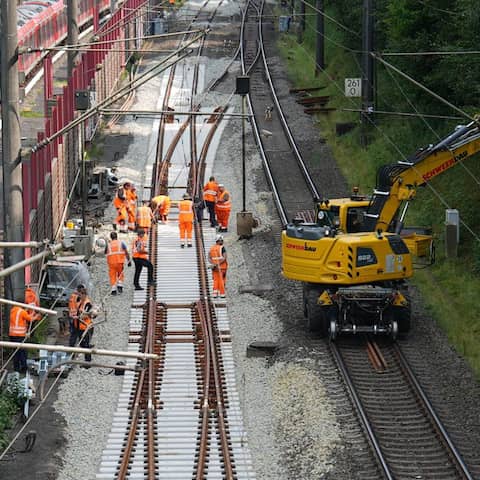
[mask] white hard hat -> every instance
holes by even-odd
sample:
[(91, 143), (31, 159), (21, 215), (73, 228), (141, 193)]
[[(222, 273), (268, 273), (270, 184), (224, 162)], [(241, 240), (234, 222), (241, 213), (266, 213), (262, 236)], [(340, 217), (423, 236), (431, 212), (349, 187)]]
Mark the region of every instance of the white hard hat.
[(215, 242), (224, 241), (224, 237), (222, 235), (218, 234), (217, 236), (216, 234), (215, 241)]

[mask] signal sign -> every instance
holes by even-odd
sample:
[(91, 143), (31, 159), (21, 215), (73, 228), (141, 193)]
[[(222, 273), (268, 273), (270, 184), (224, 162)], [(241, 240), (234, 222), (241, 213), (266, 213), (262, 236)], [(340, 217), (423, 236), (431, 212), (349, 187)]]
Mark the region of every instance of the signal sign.
[(345, 96), (348, 97), (361, 97), (362, 91), (362, 79), (360, 78), (346, 78), (345, 81)]

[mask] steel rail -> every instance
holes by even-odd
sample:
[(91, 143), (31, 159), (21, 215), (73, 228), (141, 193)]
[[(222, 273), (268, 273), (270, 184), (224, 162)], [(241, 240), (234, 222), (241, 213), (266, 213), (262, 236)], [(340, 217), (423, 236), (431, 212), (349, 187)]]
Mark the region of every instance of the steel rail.
[(143, 385), (147, 374), (145, 370), (142, 370), (139, 375), (137, 382), (133, 406), (130, 416), (129, 431), (125, 443), (124, 451), (120, 463), (118, 471), (118, 480), (124, 480), (127, 478), (130, 460), (134, 448), (140, 416), (142, 412), (142, 408), (141, 404), (142, 400), (142, 388), (138, 387)]
[(309, 188), (314, 198), (320, 198), (320, 195), (312, 179), (309, 171), (304, 161), (296, 143), (278, 98), (269, 68), (264, 48), (263, 37), (262, 23), (264, 3), (262, 3), (259, 14), (259, 45), (263, 61), (264, 69), (268, 83), (270, 87), (270, 91), (280, 117), (282, 126), (288, 141), (294, 153), (294, 154)]
[[(288, 221), (286, 213), (286, 209), (283, 204), (280, 197), (267, 157), (260, 134), (258, 125), (253, 112), (252, 102), (250, 94), (247, 94), (247, 99), (248, 109), (251, 115), (251, 123), (257, 146), (258, 147), (267, 180), (272, 190), (274, 202), (276, 206), (283, 225), (287, 225)], [(245, 64), (245, 28), (247, 16), (247, 11), (252, 2), (253, 1), (249, 1), (245, 10), (245, 13), (242, 19), (241, 34), (241, 54), (242, 71), (244, 75), (251, 70), (256, 62), (256, 59), (248, 69)], [(260, 55), (260, 49), (257, 48), (257, 59)]]
[[(147, 417), (147, 456), (148, 480), (155, 480), (156, 476), (155, 467), (156, 456), (155, 447), (155, 442), (156, 438), (155, 431), (155, 384), (156, 374), (155, 376), (156, 366), (154, 361), (148, 361), (148, 393), (146, 409)], [(149, 294), (148, 301), (147, 327), (146, 344), (146, 349), (148, 353), (154, 353), (154, 346), (156, 342), (156, 302), (155, 290), (149, 285), (148, 290)], [(150, 241), (150, 259), (154, 266), (157, 262), (156, 238), (157, 230), (156, 224), (152, 230)]]
[(405, 375), (410, 383), (413, 387), (417, 395), (420, 399), (430, 418), (436, 431), (437, 431), (454, 462), (459, 473), (464, 479), (469, 480), (474, 480), (474, 479), (463, 459), (435, 411), (435, 410), (412, 370), (399, 345), (396, 342), (393, 347)]
[[(434, 471), (439, 468), (445, 468), (445, 472), (449, 471), (447, 467), (457, 472), (460, 479), (470, 480), (474, 478), (437, 415), (432, 405), (404, 356), (398, 344), (389, 345), (391, 354), (396, 360), (388, 365), (398, 371), (389, 372), (391, 377), (396, 372), (395, 378), (402, 378), (401, 389), (411, 392), (412, 400), (403, 399), (415, 406), (419, 410), (418, 415), (423, 419), (429, 430), (432, 444), (426, 444), (425, 448), (429, 451), (436, 445), (441, 449), (430, 454), (431, 458), (422, 459), (419, 465), (420, 471)], [(367, 413), (368, 408), (376, 408), (376, 402), (369, 407), (369, 396), (362, 400), (360, 391), (350, 373), (349, 363), (357, 364), (358, 358), (352, 355), (344, 357), (338, 344), (330, 341), (329, 346), (336, 364), (341, 373), (355, 408), (372, 447), (379, 466), (388, 479), (396, 478), (400, 472), (394, 473), (402, 465), (396, 463), (397, 453), (390, 459), (389, 449), (394, 448), (391, 444), (391, 437), (387, 436), (384, 444), (377, 436), (375, 424), (375, 411)], [(360, 384), (361, 390), (367, 390), (375, 389), (374, 384), (370, 385), (368, 377)], [(377, 355), (382, 358), (382, 362), (386, 365), (383, 353), (378, 345), (373, 345)], [(389, 435), (385, 430), (384, 419), (381, 421), (383, 435)], [(385, 395), (399, 395), (396, 391), (390, 392), (386, 390)], [(438, 455), (441, 450), (445, 456), (444, 462)], [(390, 431), (400, 434), (393, 426)], [(413, 472), (402, 471), (406, 474)], [(381, 420), (386, 413), (382, 413)], [(390, 397), (386, 396), (385, 401)], [(414, 423), (418, 423), (418, 418)]]
[[(142, 370), (134, 386), (135, 392), (134, 406), (131, 413), (128, 434), (125, 443), (125, 451), (120, 462), (118, 478), (123, 480), (127, 479), (129, 467), (138, 433), (141, 417), (145, 415), (146, 420), (147, 440), (146, 458), (148, 480), (155, 480), (156, 476), (155, 429), (155, 364), (154, 360), (149, 360), (146, 369)], [(148, 300), (144, 307), (146, 319), (146, 333), (143, 339), (143, 352), (150, 355), (154, 354), (156, 314), (156, 300), (154, 290), (151, 286), (147, 287)], [(156, 241), (156, 225), (154, 225), (151, 231), (151, 235), (149, 239), (151, 256), (152, 262), (155, 262), (156, 251), (155, 247)], [(156, 358), (160, 358), (157, 354)]]
[(334, 342), (330, 342), (329, 345), (334, 358), (347, 386), (350, 396), (359, 415), (362, 424), (366, 432), (373, 449), (383, 473), (388, 480), (394, 480), (394, 477), (388, 466), (388, 463), (382, 451), (366, 412), (357, 393), (347, 368), (343, 360), (337, 344)]
[[(156, 195), (169, 193), (168, 192), (159, 190), (161, 187), (165, 188), (165, 185), (168, 184), (168, 175), (169, 161), (163, 160), (164, 131), (165, 132), (166, 115), (162, 114), (160, 118), (159, 133), (159, 140), (157, 144), (156, 160), (154, 168), (154, 174), (152, 178), (155, 179), (155, 185), (153, 190)], [(176, 64), (174, 64), (170, 70), (165, 94), (162, 106), (162, 111), (167, 111), (172, 87), (176, 71)], [(209, 0), (205, 0), (192, 19), (189, 24), (179, 43), (179, 48), (188, 37), (191, 28), (203, 9), (208, 4)], [(185, 121), (187, 122), (191, 122), (191, 116)], [(178, 142), (180, 137), (178, 137), (177, 144)]]
[[(218, 424), (218, 428), (224, 465), (224, 475), (227, 480), (233, 480), (235, 476), (229, 447), (228, 430), (223, 399), (223, 387), (222, 375), (220, 372), (220, 360), (217, 350), (218, 342), (217, 344), (218, 332), (213, 331), (215, 322), (211, 315), (212, 305), (206, 294), (208, 290), (207, 275), (207, 266), (205, 260), (204, 253), (203, 237), (201, 233), (200, 225), (197, 223), (195, 226), (198, 266), (200, 277), (201, 290), (204, 294), (201, 301), (200, 316), (202, 327), (204, 331), (205, 350), (207, 359), (205, 369), (205, 381), (203, 405), (205, 411), (213, 409), (216, 413)], [(202, 439), (206, 437), (206, 433), (203, 429), (208, 427), (202, 424)], [(213, 375), (213, 387), (210, 383), (210, 375)], [(201, 472), (197, 472), (197, 479), (200, 480), (204, 477), (198, 475)]]
[[(209, 347), (209, 341), (206, 320), (203, 313), (203, 304), (197, 301), (197, 310), (200, 321), (202, 336), (204, 343), (204, 357), (203, 380), (203, 387), (201, 407), (202, 419), (200, 427), (199, 444), (199, 454), (195, 476), (196, 480), (203, 480), (205, 476), (206, 465), (208, 460), (208, 456), (210, 432), (210, 407), (209, 398), (211, 374), (211, 351)], [(198, 259), (202, 255), (198, 247), (198, 239), (197, 242), (197, 249)]]

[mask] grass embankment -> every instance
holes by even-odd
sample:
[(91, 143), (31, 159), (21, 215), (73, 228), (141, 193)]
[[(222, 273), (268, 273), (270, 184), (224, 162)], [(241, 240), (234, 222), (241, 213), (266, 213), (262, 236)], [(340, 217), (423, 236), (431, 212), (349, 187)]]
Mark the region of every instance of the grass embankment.
[[(432, 225), (437, 247), (437, 262), (433, 266), (417, 271), (412, 281), (422, 293), (426, 307), (444, 331), (458, 352), (465, 357), (480, 379), (480, 317), (478, 313), (477, 296), (480, 291), (480, 252), (477, 235), (480, 230), (480, 195), (477, 180), (480, 176), (480, 168), (478, 160), (466, 160), (469, 171), (458, 166), (431, 182), (433, 189), (420, 189), (407, 215), (406, 225)], [(359, 186), (361, 192), (370, 193), (375, 186), (376, 172), (379, 166), (395, 162), (414, 153), (419, 147), (428, 145), (452, 130), (459, 121), (438, 121), (427, 126), (419, 120), (377, 115), (375, 119), (376, 125), (368, 130), (368, 147), (363, 148), (361, 142), (362, 128), (359, 121), (359, 113), (342, 110), (360, 108), (360, 100), (345, 98), (343, 92), (344, 78), (361, 76), (358, 63), (351, 54), (336, 46), (328, 45), (326, 53), (327, 71), (316, 77), (314, 73), (314, 46), (311, 32), (308, 26), (313, 20), (308, 18), (307, 30), (303, 44), (298, 44), (296, 34), (282, 34), (279, 41), (280, 50), (286, 62), (289, 76), (295, 87), (324, 86), (315, 95), (330, 95), (329, 106), (336, 107), (335, 111), (317, 116), (322, 136), (327, 140), (342, 171), (350, 186)], [(458, 258), (454, 260), (445, 260), (443, 243), (445, 208), (457, 208), (468, 228), (462, 227)], [(397, 100), (401, 95), (397, 85), (386, 72), (378, 72), (378, 103), (383, 103), (384, 110), (399, 109), (389, 105), (389, 97)], [(335, 125), (340, 122), (354, 122), (356, 127), (341, 137), (335, 135)], [(327, 30), (327, 36), (335, 41), (335, 32)], [(406, 104), (402, 111), (412, 111), (405, 99)]]

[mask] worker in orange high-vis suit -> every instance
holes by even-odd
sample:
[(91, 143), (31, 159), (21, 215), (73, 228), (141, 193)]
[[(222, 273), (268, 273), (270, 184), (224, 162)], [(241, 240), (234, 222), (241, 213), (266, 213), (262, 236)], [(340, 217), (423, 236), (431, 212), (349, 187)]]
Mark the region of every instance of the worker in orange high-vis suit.
[(218, 184), (218, 189), (219, 187), (217, 201), (215, 205), (215, 210), (219, 227), (218, 232), (228, 232), (228, 223), (231, 210), (231, 197), (230, 193), (226, 190), (224, 184)]
[(111, 288), (111, 295), (116, 295), (123, 292), (124, 272), (125, 260), (127, 260), (129, 266), (131, 266), (130, 256), (125, 242), (118, 239), (116, 232), (111, 232), (110, 235), (111, 240), (106, 244), (105, 252), (109, 269), (109, 276)]
[(226, 250), (223, 244), (224, 240), (222, 235), (216, 235), (215, 243), (210, 249), (208, 258), (212, 268), (213, 284), (213, 296), (218, 297), (225, 298), (225, 290), (226, 276), (228, 267)]
[(185, 193), (182, 200), (178, 202), (179, 214), (178, 218), (180, 235), (180, 244), (181, 248), (184, 248), (186, 242), (188, 247), (192, 247), (192, 236), (194, 215), (193, 208), (193, 203), (191, 197), (188, 193)]
[(137, 206), (137, 198), (138, 198), (135, 185), (129, 182), (124, 183), (125, 195), (127, 202), (128, 228), (128, 230), (134, 231), (135, 229), (136, 212)]
[[(93, 328), (92, 323), (96, 315), (93, 303), (88, 296), (86, 288), (79, 288), (79, 297), (77, 314), (73, 324), (74, 335), (73, 346), (80, 340), (80, 347), (85, 348), (91, 348), (91, 339), (93, 335)], [(91, 354), (87, 353), (85, 356), (85, 361), (90, 362), (91, 360)], [(72, 337), (69, 342), (72, 343)]]
[(136, 229), (140, 228), (144, 229), (147, 234), (150, 230), (154, 217), (151, 209), (149, 205), (149, 200), (143, 200), (141, 206), (137, 208), (136, 219)]
[[(32, 321), (34, 321), (34, 315), (29, 313), (28, 311), (23, 308), (18, 306), (13, 306), (10, 311), (9, 337), (12, 342), (23, 343), (28, 335), (29, 326)], [(27, 353), (23, 348), (18, 348), (13, 359), (15, 372), (25, 373), (27, 369)]]
[(140, 228), (137, 231), (137, 235), (132, 244), (132, 254), (135, 265), (134, 284), (135, 290), (144, 290), (139, 283), (140, 277), (143, 267), (147, 267), (148, 271), (148, 286), (156, 285), (153, 276), (153, 265), (148, 259), (148, 238), (146, 235), (144, 230)]
[(117, 212), (117, 216), (113, 225), (114, 229), (123, 232), (128, 232), (128, 213), (127, 209), (128, 203), (126, 198), (125, 189), (121, 186), (117, 191), (115, 198), (113, 200), (113, 204)]
[(80, 290), (87, 288), (83, 284), (79, 284), (69, 297), (68, 305), (69, 323), (69, 330), (70, 334), (69, 345), (71, 347), (75, 346), (76, 338), (76, 334), (74, 326), (78, 316), (78, 308), (80, 300)]
[(215, 204), (217, 200), (218, 190), (218, 185), (215, 179), (215, 177), (211, 176), (208, 183), (204, 186), (203, 191), (203, 197), (204, 201), (209, 213), (209, 218), (211, 227), (216, 227), (217, 223), (215, 213)]
[(156, 218), (160, 221), (166, 223), (168, 220), (168, 214), (170, 210), (170, 203), (171, 203), (169, 195), (159, 195), (154, 197), (153, 196), (151, 203), (151, 207)]

